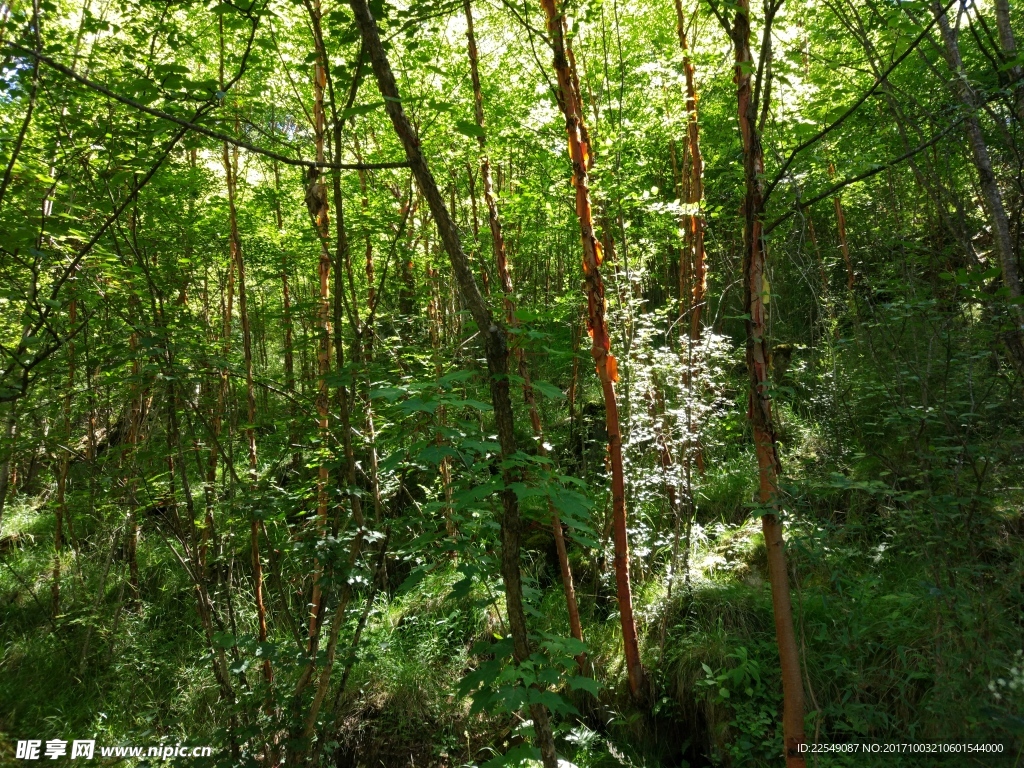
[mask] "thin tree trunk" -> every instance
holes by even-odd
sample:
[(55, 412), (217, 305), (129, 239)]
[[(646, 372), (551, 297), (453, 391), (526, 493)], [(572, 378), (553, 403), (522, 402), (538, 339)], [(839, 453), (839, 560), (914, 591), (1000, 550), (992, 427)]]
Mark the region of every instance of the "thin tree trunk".
[[(328, 435), (327, 409), (329, 404), (326, 377), (330, 369), (331, 336), (333, 327), (336, 371), (340, 374), (345, 368), (342, 322), (343, 273), (347, 274), (355, 297), (347, 232), (344, 222), (340, 170), (332, 170), (332, 191), (335, 207), (335, 250), (332, 264), (329, 252), (330, 233), (327, 191), (320, 171), (310, 175), (306, 196), (307, 206), (316, 226), (321, 243), (320, 270), (320, 308), (323, 339), (320, 349), (320, 385), (318, 408), (321, 419), (321, 449), (326, 448)], [(318, 164), (326, 162), (326, 102), (332, 113), (333, 153), (335, 160), (340, 156), (342, 123), (338, 114), (333, 85), (326, 68), (327, 60), (321, 25), (322, 12), (319, 0), (309, 0), (306, 4), (313, 35), (316, 58), (314, 85), (314, 131)], [(333, 609), (324, 660), (312, 701), (301, 719), (296, 713), (295, 739), (287, 757), (288, 765), (300, 765), (307, 755), (309, 741), (330, 682), (339, 635), (352, 594), (352, 587), (344, 578), (338, 589), (338, 599)], [(361, 554), (364, 535), (364, 521), (361, 498), (356, 487), (356, 463), (353, 449), (349, 394), (344, 384), (339, 382), (336, 392), (345, 472), (339, 479), (340, 490), (348, 492), (355, 532), (349, 551), (348, 573), (353, 570)], [(309, 661), (295, 688), (292, 699), (297, 707), (304, 691), (313, 680), (320, 643), (320, 635), (327, 613), (319, 581), (322, 567), (317, 561), (309, 632)], [(326, 467), (321, 465), (318, 483), (318, 529), (321, 536), (327, 533)], [(331, 534), (336, 537), (340, 529), (340, 507), (331, 527)], [(333, 307), (329, 300), (328, 289), (333, 268)], [(358, 343), (360, 327), (353, 329)]]
[[(704, 192), (703, 181), (703, 160), (699, 141), (698, 100), (695, 79), (695, 70), (689, 52), (685, 17), (681, 0), (675, 0), (678, 39), (683, 56), (686, 87), (687, 131), (687, 151), (683, 156), (689, 160), (685, 186), (686, 202), (690, 210), (684, 240), (685, 259), (681, 257), (681, 269), (686, 263), (687, 273), (680, 272), (681, 290), (685, 287), (683, 280), (684, 273), (692, 284), (690, 300), (690, 324), (685, 363), (685, 382), (689, 397), (692, 393), (693, 382), (692, 369), (694, 344), (701, 339), (701, 320), (707, 292), (707, 274), (704, 236), (706, 225), (702, 209)], [(699, 439), (692, 438), (695, 432), (692, 417), (692, 408), (687, 406), (687, 435), (683, 447), (684, 476), (687, 482), (688, 520), (692, 519), (693, 503), (690, 485), (692, 459), (695, 455), (699, 473), (704, 473), (704, 458)], [(679, 537), (677, 524), (673, 546), (673, 577), (674, 581)]]
[[(367, 280), (367, 305), (370, 312), (376, 304), (376, 285), (374, 257), (371, 232), (368, 226), (364, 235), (364, 253), (365, 265), (364, 269)], [(369, 215), (369, 206), (367, 176), (365, 169), (359, 169), (358, 173), (361, 195), (361, 207), (364, 218), (368, 221)], [(353, 138), (357, 160), (362, 163), (362, 156), (358, 135), (353, 133)], [(370, 339), (366, 343), (373, 343)]]
[(767, 551), (777, 642), (782, 673), (784, 750), (787, 768), (802, 768), (806, 762), (801, 750), (804, 740), (804, 700), (798, 650), (795, 638), (782, 526), (777, 513), (778, 476), (780, 468), (776, 447), (769, 385), (764, 271), (766, 255), (763, 237), (763, 155), (752, 96), (751, 74), (754, 68), (750, 45), (750, 0), (739, 0), (739, 6), (731, 29), (735, 51), (738, 112), (743, 149), (746, 190), (744, 205), (743, 293), (747, 335), (747, 366), (750, 378), (750, 389), (748, 417), (752, 425), (759, 472), (759, 500), (767, 511), (762, 517), (762, 527)]
[[(471, 208), (471, 220), (473, 232), (474, 251), (473, 256), (478, 255), (480, 238), (479, 227), (478, 208), (475, 179), (475, 174), (472, 164), (467, 162), (467, 177), (470, 196)], [(489, 276), (484, 262), (481, 258), (480, 263), (480, 276), (485, 295), (490, 298), (490, 283)]]
[[(225, 648), (214, 642), (215, 622), (221, 624), (215, 613), (200, 549), (205, 543), (205, 530), (198, 547), (193, 537), (190, 545), (181, 528), (176, 507), (174, 487), (175, 470), (174, 455), (183, 456), (177, 424), (175, 387), (173, 379), (169, 379), (167, 388), (168, 404), (168, 424), (167, 431), (169, 478), (169, 499), (174, 522), (181, 533), (181, 542), (184, 546), (186, 556), (192, 563), (191, 572), (196, 589), (197, 609), (210, 655), (214, 676), (220, 687), (222, 699), (229, 703), (235, 702), (235, 694), (229, 674)], [(182, 459), (181, 464), (182, 485), (185, 495), (190, 522), (194, 520), (193, 500), (188, 481), (186, 464)], [(233, 753), (237, 755), (237, 746), (234, 735), (236, 716), (232, 714), (229, 734)], [(174, 369), (169, 351), (165, 370)], [(160, 322), (154, 307), (154, 323)], [(227, 586), (230, 611), (230, 579)], [(237, 659), (237, 647), (234, 651)], [(215, 443), (213, 450), (218, 450)]]
[[(427, 264), (426, 273), (430, 295), (427, 306), (429, 330), (435, 377), (440, 380), (444, 374), (441, 349), (442, 343), (441, 312), (440, 307), (442, 290), (438, 271), (429, 265), (428, 253), (424, 253)], [(447, 456), (443, 456), (438, 466), (445, 502), (443, 510), (446, 532), (451, 538), (457, 535), (457, 529), (452, 518), (452, 501), (453, 497), (450, 462)], [(436, 446), (441, 447), (444, 442), (443, 433), (446, 427), (446, 406), (442, 403), (437, 408), (434, 415), (436, 430), (434, 440)]]
[[(54, 552), (51, 591), (53, 616), (55, 620), (60, 614), (61, 555), (63, 547), (63, 531), (65, 518), (69, 516), (66, 495), (66, 488), (70, 464), (71, 420), (71, 412), (76, 366), (76, 353), (74, 341), (68, 341), (67, 346), (67, 363), (68, 367), (67, 388), (62, 403), (63, 435), (69, 446), (61, 448), (61, 460), (59, 464), (55, 515)], [(73, 334), (77, 318), (77, 300), (72, 297), (68, 309), (69, 336)]]
[[(327, 191), (322, 174), (322, 166), (325, 162), (325, 126), (324, 93), (326, 85), (326, 64), (323, 51), (316, 45), (316, 62), (314, 68), (314, 134), (316, 161), (321, 168), (311, 169), (308, 179), (306, 194), (307, 207), (315, 225), (320, 242), (320, 251), (318, 267), (319, 283), (319, 322), (320, 340), (318, 354), (318, 392), (316, 402), (320, 440), (320, 452), (324, 451), (329, 442), (329, 396), (327, 379), (330, 369), (331, 329), (330, 281), (332, 264), (329, 249), (330, 236)], [(318, 535), (325, 536), (328, 516), (328, 492), (329, 470), (322, 456), (319, 466), (317, 484), (317, 521)], [(314, 646), (319, 627), (317, 617), (320, 609), (321, 593), (320, 580), (321, 566), (318, 560), (315, 566), (309, 621), (310, 649)], [(312, 0), (310, 8), (313, 24), (319, 24), (321, 13), (319, 0)]]
[[(372, 364), (374, 353), (374, 321), (378, 300), (377, 294), (373, 246), (370, 232), (368, 227), (365, 236), (365, 271), (367, 283), (367, 319), (363, 324), (360, 336), (361, 348), (357, 352), (366, 364)], [(370, 469), (371, 490), (374, 504), (374, 522), (379, 523), (382, 516), (382, 502), (380, 492), (378, 465), (378, 453), (376, 443), (376, 430), (372, 401), (369, 395), (369, 382), (367, 378), (362, 399), (365, 413)], [(367, 176), (365, 170), (359, 170), (358, 174), (362, 196), (361, 205), (364, 221), (369, 222), (369, 206)], [(362, 162), (359, 146), (358, 135), (354, 133), (353, 138), (358, 161)]]
[[(132, 376), (128, 436), (128, 465), (126, 469), (128, 490), (128, 510), (126, 535), (129, 582), (131, 592), (130, 605), (136, 605), (140, 597), (140, 585), (137, 553), (139, 538), (139, 528), (137, 514), (137, 469), (135, 465), (137, 458), (137, 448), (141, 426), (143, 393), (138, 381), (141, 369), (138, 357), (138, 332), (132, 332), (129, 343), (132, 355)], [(130, 303), (138, 309), (138, 300), (133, 296)]]
[(233, 259), (228, 262), (225, 292), (222, 305), (221, 349), (222, 363), (217, 384), (217, 397), (212, 422), (213, 443), (208, 456), (205, 488), (206, 502), (206, 517), (200, 544), (200, 560), (205, 570), (209, 544), (213, 540), (215, 531), (213, 511), (214, 507), (219, 456), (218, 447), (223, 428), (227, 399), (230, 383), (227, 366), (227, 360), (231, 347), (231, 331), (234, 297), (234, 280), (235, 264)]
[[(680, 320), (680, 325), (684, 325), (685, 318), (691, 312), (692, 302), (691, 276), (692, 272), (692, 252), (690, 248), (690, 230), (687, 216), (683, 213), (680, 224), (684, 231), (684, 241), (682, 246), (679, 250), (679, 259), (677, 279), (678, 295), (678, 313)], [(686, 163), (689, 155), (688, 144), (684, 144), (682, 162), (678, 156), (677, 144), (675, 139), (670, 139), (669, 146), (671, 164), (676, 193), (680, 201), (686, 202), (689, 197), (688, 184), (684, 182), (684, 176), (683, 167)]]
[[(963, 204), (951, 190), (944, 189), (938, 174), (926, 153), (920, 160), (910, 159), (908, 163), (920, 187), (936, 205), (934, 210), (942, 224), (962, 247), (965, 255), (970, 261), (977, 263), (977, 256), (970, 235), (962, 224), (963, 218)], [(880, 90), (885, 97), (901, 140), (904, 151), (910, 151), (914, 145), (925, 139), (919, 127), (908, 119), (898, 100), (890, 83), (886, 82), (881, 83)], [(849, 14), (848, 18), (840, 17), (847, 28), (864, 48), (868, 64), (876, 78), (882, 78), (881, 58), (872, 42), (871, 37), (855, 4), (850, 0), (845, 0)], [(949, 209), (951, 203), (959, 213), (959, 220), (952, 218)], [(922, 160), (932, 166), (927, 175), (919, 164)], [(917, 142), (911, 140), (911, 131), (917, 136)], [(810, 230), (813, 235), (813, 223)]]
[[(484, 130), (483, 98), (478, 65), (478, 56), (473, 23), (471, 0), (463, 0), (467, 24), (468, 54), (474, 98), (476, 124), (481, 130), (478, 139), (481, 150), (481, 181), (491, 235), (495, 261), (504, 296), (503, 300), (508, 326), (514, 328), (519, 325), (515, 312), (514, 294), (500, 218), (494, 192)], [(582, 642), (582, 629), (571, 568), (568, 558), (562, 523), (553, 503), (549, 502), (553, 532), (567, 606), (571, 635)], [(524, 350), (520, 344), (514, 344), (519, 374), (523, 380), (523, 394), (529, 413), (539, 456), (548, 456), (542, 424)], [(582, 671), (586, 665), (586, 654), (581, 654), (577, 660)]]
[(692, 267), (692, 315), (690, 321), (690, 332), (692, 340), (699, 340), (701, 333), (700, 323), (707, 290), (707, 274), (704, 241), (705, 221), (701, 208), (703, 201), (703, 161), (700, 147), (697, 105), (698, 101), (695, 79), (695, 70), (689, 53), (686, 29), (686, 23), (681, 0), (675, 0), (678, 39), (683, 56), (686, 88), (687, 128), (688, 155), (690, 160), (686, 189), (687, 195), (686, 202), (690, 209), (685, 239), (686, 249), (690, 252)]
[[(298, 446), (300, 440), (297, 416), (294, 358), (294, 336), (289, 279), (290, 267), (285, 256), (281, 268), (282, 302), (282, 321), (284, 333), (284, 359), (285, 387), (290, 397), (289, 406), (289, 443), (292, 450), (291, 471), (298, 472), (301, 466), (301, 452)], [(279, 232), (283, 229), (283, 217), (280, 201), (280, 174), (278, 164), (275, 159), (273, 166), (275, 189), (274, 203), (276, 224)]]
[[(217, 391), (217, 400), (212, 420), (213, 443), (208, 458), (205, 488), (206, 515), (199, 548), (200, 569), (205, 571), (207, 566), (208, 547), (214, 535), (215, 520), (213, 515), (218, 463), (218, 448), (223, 428), (223, 421), (230, 385), (227, 360), (231, 349), (231, 331), (234, 297), (235, 261), (232, 254), (228, 264), (225, 294), (222, 307), (222, 326), (221, 330), (222, 346), (221, 350), (222, 360)], [(219, 23), (220, 37), (219, 80), (222, 90), (224, 87), (224, 47), (223, 20), (221, 16)]]
[(0, 445), (0, 450), (4, 451), (4, 458), (0, 466), (0, 532), (2, 532), (3, 515), (11, 472), (11, 465), (14, 452), (14, 438), (16, 422), (16, 401), (12, 401), (8, 406), (8, 414), (3, 441)]
[[(230, 256), (238, 275), (238, 297), (242, 336), (243, 357), (246, 377), (246, 422), (245, 431), (248, 457), (250, 490), (254, 490), (258, 480), (258, 465), (255, 426), (256, 410), (253, 371), (251, 328), (247, 305), (244, 258), (237, 222), (236, 195), (237, 149), (233, 157), (226, 142), (222, 145), (222, 155), (228, 195)], [(250, 541), (254, 588), (254, 597), (257, 613), (259, 641), (264, 644), (267, 640), (268, 634), (263, 587), (263, 576), (259, 545), (259, 521), (254, 514), (250, 522)], [(270, 683), (274, 680), (270, 660), (264, 657), (262, 667), (265, 680)]]
[(414, 313), (416, 308), (415, 303), (416, 286), (415, 281), (415, 266), (412, 257), (416, 249), (410, 246), (407, 256), (401, 260), (401, 284), (399, 288), (399, 311), (402, 316), (411, 317)]
[(590, 149), (581, 132), (582, 106), (579, 101), (564, 43), (564, 16), (556, 7), (554, 0), (541, 0), (554, 50), (554, 67), (558, 82), (558, 102), (565, 118), (576, 196), (576, 210), (581, 232), (588, 311), (588, 326), (592, 339), (591, 352), (601, 384), (605, 406), (609, 456), (611, 468), (616, 585), (628, 680), (631, 693), (636, 698), (644, 698), (645, 674), (641, 661), (631, 593), (621, 437), (615, 383), (618, 379), (617, 361), (610, 351), (610, 339), (605, 318), (604, 286), (599, 268), (602, 261), (602, 247), (595, 235), (589, 189)]
[[(847, 272), (847, 284), (848, 290), (852, 290), (855, 282), (855, 276), (850, 255), (846, 231), (845, 216), (839, 193), (833, 196), (833, 197), (834, 210), (836, 215), (837, 230), (840, 248), (844, 261)], [(830, 179), (835, 177), (835, 166), (830, 161), (828, 171)]]
[[(459, 232), (446, 207), (435, 180), (421, 152), (419, 140), (403, 109), (395, 79), (381, 41), (376, 23), (365, 0), (349, 0), (366, 50), (369, 54), (379, 89), (385, 100), (385, 107), (397, 135), (403, 146), (420, 189), (427, 201), (450, 261), (463, 298), (483, 338), (490, 376), (489, 381), (502, 458), (508, 460), (517, 451), (513, 428), (514, 420), (508, 380), (508, 349), (505, 330), (492, 316), (477, 285), (467, 256), (462, 247)], [(517, 663), (526, 660), (531, 653), (523, 601), (520, 566), (520, 515), (517, 497), (510, 487), (515, 477), (514, 469), (504, 469), (505, 488), (501, 492), (503, 511), (501, 523), (502, 543), (501, 571), (505, 587), (508, 617)], [(540, 703), (530, 707), (544, 768), (557, 768), (558, 762), (547, 708)]]

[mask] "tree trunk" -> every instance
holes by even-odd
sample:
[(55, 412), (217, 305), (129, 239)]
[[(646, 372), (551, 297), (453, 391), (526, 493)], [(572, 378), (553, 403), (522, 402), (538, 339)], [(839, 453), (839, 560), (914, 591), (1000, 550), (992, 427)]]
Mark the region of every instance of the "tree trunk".
[[(125, 471), (128, 490), (128, 505), (127, 528), (125, 535), (129, 574), (129, 584), (131, 592), (130, 605), (136, 605), (140, 597), (140, 585), (137, 552), (140, 532), (137, 513), (137, 447), (140, 436), (143, 402), (143, 391), (140, 386), (139, 378), (141, 369), (138, 357), (139, 333), (136, 331), (131, 334), (129, 342), (132, 358), (131, 402), (129, 415), (127, 460), (128, 466)], [(138, 311), (138, 300), (133, 296), (130, 303)]]
[[(54, 553), (51, 590), (52, 612), (55, 620), (60, 613), (61, 554), (63, 546), (63, 531), (65, 518), (69, 516), (66, 497), (66, 488), (71, 456), (69, 447), (61, 448), (61, 460), (59, 464), (55, 514)], [(76, 353), (74, 341), (69, 341), (67, 345), (67, 363), (68, 367), (67, 388), (62, 402), (63, 436), (70, 446), (71, 440), (71, 412), (76, 364)], [(68, 309), (69, 337), (73, 334), (77, 318), (77, 301), (72, 297)]]
[[(258, 465), (255, 432), (255, 420), (256, 416), (250, 319), (247, 309), (244, 257), (237, 223), (236, 194), (237, 148), (233, 157), (226, 142), (222, 146), (222, 155), (228, 195), (230, 256), (238, 275), (238, 297), (246, 381), (246, 421), (245, 431), (248, 453), (250, 491), (254, 491), (258, 480)], [(259, 521), (254, 514), (250, 522), (250, 541), (254, 589), (254, 597), (257, 613), (259, 641), (264, 644), (267, 640), (268, 634), (263, 587), (262, 564), (259, 547)], [(274, 680), (270, 660), (265, 657), (262, 664), (264, 679), (268, 684)], [(183, 465), (182, 472), (187, 471)]]
[[(474, 98), (476, 124), (481, 130), (478, 140), (481, 150), (481, 181), (488, 217), (496, 266), (503, 293), (503, 300), (508, 326), (515, 328), (519, 324), (515, 314), (514, 294), (500, 218), (494, 193), (484, 127), (483, 99), (478, 67), (478, 56), (473, 23), (471, 0), (463, 0), (467, 24), (468, 54)], [(574, 638), (582, 642), (583, 636), (571, 567), (568, 558), (562, 524), (553, 503), (549, 502), (549, 508), (552, 518), (552, 527), (566, 600), (571, 633)], [(540, 416), (531, 382), (525, 351), (520, 344), (514, 344), (519, 374), (523, 379), (523, 390), (539, 455), (544, 457), (548, 455)], [(586, 665), (586, 657), (582, 653), (577, 660), (582, 671)], [(486, 273), (481, 266), (481, 274)]]
[(706, 258), (704, 244), (704, 233), (706, 225), (701, 207), (703, 202), (703, 160), (700, 148), (698, 114), (697, 110), (698, 98), (695, 81), (695, 70), (689, 54), (685, 18), (682, 7), (682, 0), (675, 0), (678, 39), (683, 56), (686, 87), (687, 131), (688, 154), (690, 158), (686, 202), (690, 208), (685, 240), (686, 250), (690, 253), (692, 268), (692, 315), (690, 321), (691, 339), (698, 340), (701, 334), (700, 323), (707, 290)]
[[(365, 237), (365, 271), (367, 283), (367, 318), (363, 324), (359, 340), (361, 348), (356, 350), (366, 364), (372, 364), (374, 353), (374, 322), (378, 301), (372, 240), (370, 232), (368, 228)], [(367, 378), (362, 395), (365, 419), (370, 468), (371, 491), (374, 505), (374, 520), (376, 524), (381, 521), (383, 508), (381, 499), (378, 466), (378, 454), (376, 442), (376, 429), (372, 400), (369, 393), (370, 383)], [(359, 170), (358, 174), (362, 196), (361, 205), (364, 220), (369, 222), (369, 206), (367, 176), (365, 170)], [(358, 135), (354, 133), (353, 138), (358, 160), (362, 162), (359, 147)], [(397, 230), (394, 236), (399, 237)]]
[[(685, 327), (685, 318), (692, 310), (692, 291), (691, 286), (692, 276), (692, 252), (689, 246), (690, 231), (688, 217), (683, 213), (680, 217), (680, 226), (684, 233), (683, 245), (679, 250), (679, 261), (677, 273), (678, 299), (678, 314), (681, 326)], [(689, 199), (688, 173), (684, 181), (684, 170), (689, 154), (688, 144), (683, 144), (683, 157), (679, 159), (676, 140), (671, 138), (669, 143), (670, 159), (675, 187), (675, 193), (680, 201), (685, 202)]]
[(798, 651), (794, 631), (782, 526), (777, 513), (778, 476), (780, 468), (776, 447), (769, 385), (765, 287), (765, 243), (762, 236), (763, 218), (763, 155), (752, 96), (751, 74), (754, 70), (750, 44), (750, 0), (740, 0), (731, 32), (735, 49), (738, 113), (744, 156), (745, 193), (744, 210), (743, 297), (747, 336), (747, 365), (750, 381), (748, 417), (752, 426), (759, 471), (759, 499), (766, 511), (761, 520), (767, 553), (778, 649), (782, 674), (784, 750), (787, 768), (802, 768), (806, 762), (800, 750), (804, 742), (804, 701)]
[[(835, 194), (833, 198), (834, 209), (836, 214), (837, 230), (840, 248), (844, 261), (847, 273), (847, 284), (848, 290), (852, 290), (855, 282), (855, 276), (852, 265), (847, 238), (844, 211), (839, 194)], [(830, 179), (835, 177), (835, 168), (834, 164), (830, 162), (828, 171)]]
[(219, 443), (222, 432), (227, 398), (230, 383), (227, 366), (227, 360), (231, 347), (231, 331), (234, 297), (234, 282), (235, 264), (233, 259), (228, 262), (225, 294), (222, 306), (221, 346), (222, 364), (217, 383), (217, 395), (211, 427), (213, 435), (213, 441), (208, 458), (205, 487), (206, 505), (206, 517), (200, 545), (200, 562), (205, 570), (209, 544), (213, 540), (215, 530), (213, 513), (219, 455)]
[(605, 318), (604, 286), (599, 268), (602, 260), (602, 248), (595, 234), (589, 189), (590, 148), (581, 131), (582, 106), (578, 99), (564, 40), (564, 16), (556, 7), (554, 0), (541, 0), (554, 50), (554, 67), (558, 82), (558, 100), (565, 119), (576, 197), (576, 210), (581, 232), (588, 313), (588, 326), (592, 339), (591, 352), (601, 384), (605, 407), (612, 480), (612, 495), (616, 585), (628, 681), (632, 695), (639, 699), (644, 697), (645, 673), (641, 663), (631, 593), (621, 436), (615, 387), (618, 378), (617, 361), (610, 351), (610, 339)]
[(3, 515), (11, 472), (11, 465), (14, 452), (14, 439), (16, 420), (16, 401), (12, 401), (8, 407), (7, 421), (3, 441), (0, 445), (0, 451), (3, 451), (4, 458), (0, 466), (0, 534), (2, 531)]
[[(318, 391), (316, 402), (320, 440), (319, 451), (324, 452), (329, 442), (329, 396), (327, 378), (330, 371), (331, 329), (330, 283), (332, 266), (329, 245), (330, 236), (327, 191), (323, 178), (322, 166), (325, 162), (325, 129), (324, 92), (326, 85), (326, 65), (323, 52), (317, 44), (314, 71), (314, 133), (316, 160), (320, 167), (310, 171), (307, 182), (306, 201), (309, 213), (313, 219), (320, 242), (320, 252), (318, 265), (319, 287), (319, 323), (320, 339), (318, 353)], [(328, 515), (328, 491), (329, 469), (321, 456), (317, 482), (317, 526), (319, 536), (325, 535)], [(318, 616), (321, 598), (320, 576), (321, 566), (317, 560), (313, 577), (314, 581), (309, 620), (310, 649), (314, 648), (318, 630)], [(319, 0), (311, 0), (310, 13), (314, 24), (319, 24), (321, 12)]]
[[(223, 421), (230, 384), (227, 361), (231, 347), (231, 331), (234, 297), (234, 285), (236, 261), (232, 250), (227, 269), (226, 290), (222, 307), (221, 349), (222, 359), (217, 390), (217, 399), (212, 421), (213, 444), (208, 455), (205, 488), (206, 517), (199, 546), (199, 557), (200, 569), (205, 572), (207, 563), (208, 547), (214, 536), (214, 507), (220, 437), (223, 429)], [(223, 21), (222, 16), (219, 21), (219, 81), (221, 89), (225, 88), (224, 59), (224, 44)], [(231, 426), (229, 421), (229, 436)]]
[[(513, 429), (514, 419), (508, 381), (508, 350), (505, 330), (492, 316), (479, 290), (462, 246), (459, 232), (446, 207), (435, 180), (421, 152), (419, 140), (403, 109), (397, 86), (374, 19), (365, 0), (349, 0), (366, 49), (370, 56), (377, 83), (396, 134), (402, 143), (419, 187), (427, 202), (450, 261), (462, 296), (483, 338), (490, 376), (489, 383), (502, 457), (509, 460), (517, 451)], [(505, 488), (501, 492), (503, 511), (501, 523), (502, 543), (501, 569), (506, 593), (506, 605), (516, 661), (523, 662), (531, 653), (523, 601), (520, 566), (520, 514), (516, 495), (509, 486), (517, 474), (511, 469), (504, 469)], [(530, 707), (544, 768), (557, 768), (558, 762), (547, 708), (540, 703)]]
[[(699, 141), (698, 100), (695, 79), (695, 70), (689, 52), (685, 18), (681, 0), (675, 0), (678, 39), (683, 56), (686, 89), (687, 127), (687, 143), (683, 166), (687, 169), (685, 184), (681, 185), (685, 191), (685, 201), (690, 209), (685, 227), (684, 248), (680, 260), (680, 290), (690, 287), (690, 324), (685, 363), (685, 382), (688, 394), (692, 393), (693, 382), (692, 369), (694, 344), (701, 339), (701, 319), (707, 295), (707, 274), (704, 238), (706, 223), (702, 209), (704, 193), (703, 178), (703, 159)], [(704, 473), (704, 458), (699, 439), (693, 438), (692, 408), (687, 407), (687, 436), (682, 448), (688, 511), (687, 531), (693, 515), (693, 501), (690, 484), (692, 462), (695, 457), (699, 473)], [(673, 542), (673, 582), (677, 559), (679, 522), (678, 517)], [(676, 161), (673, 141), (673, 163)]]
[[(282, 304), (282, 320), (284, 335), (284, 361), (285, 387), (290, 397), (289, 406), (289, 443), (292, 450), (291, 471), (294, 473), (300, 471), (302, 458), (299, 446), (300, 437), (298, 428), (294, 362), (294, 336), (289, 279), (290, 267), (285, 255), (281, 268)], [(275, 190), (274, 205), (275, 219), (279, 233), (283, 228), (283, 216), (280, 203), (280, 173), (276, 159), (273, 164)]]

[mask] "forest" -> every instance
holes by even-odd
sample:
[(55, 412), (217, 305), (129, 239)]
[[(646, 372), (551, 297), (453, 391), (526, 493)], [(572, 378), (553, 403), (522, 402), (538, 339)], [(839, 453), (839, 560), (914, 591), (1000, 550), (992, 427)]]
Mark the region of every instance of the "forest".
[(405, 768), (684, 768), (1024, 766), (1024, 50), (1024, 11), (1003, 0), (93, 0), (0, 0), (0, 765)]

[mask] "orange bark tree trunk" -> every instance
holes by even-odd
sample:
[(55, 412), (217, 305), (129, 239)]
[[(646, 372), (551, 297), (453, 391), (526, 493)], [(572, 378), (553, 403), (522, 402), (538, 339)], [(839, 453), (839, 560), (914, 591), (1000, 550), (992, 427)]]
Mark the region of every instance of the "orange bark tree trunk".
[(784, 750), (787, 768), (802, 768), (806, 762), (800, 750), (804, 742), (804, 698), (797, 645), (794, 630), (782, 526), (778, 516), (777, 500), (780, 465), (777, 453), (769, 383), (765, 290), (765, 243), (762, 235), (763, 219), (763, 155), (752, 95), (752, 74), (755, 70), (750, 45), (750, 0), (740, 0), (731, 31), (734, 45), (739, 120), (744, 156), (745, 194), (744, 211), (743, 297), (747, 336), (747, 365), (750, 381), (748, 417), (752, 426), (759, 472), (759, 500), (763, 507), (762, 526), (767, 551), (777, 642), (782, 673)]
[(604, 286), (600, 271), (602, 248), (594, 232), (588, 173), (590, 148), (581, 131), (582, 106), (579, 101), (566, 51), (564, 32), (564, 17), (553, 0), (541, 0), (554, 53), (554, 66), (558, 83), (558, 102), (565, 118), (576, 199), (576, 211), (580, 226), (588, 313), (588, 328), (592, 341), (591, 352), (601, 385), (605, 406), (609, 456), (612, 475), (613, 538), (617, 594), (629, 688), (634, 697), (643, 698), (645, 685), (645, 674), (640, 658), (636, 626), (632, 605), (621, 437), (615, 386), (618, 379), (617, 362), (610, 350), (610, 341), (605, 315)]
[[(688, 214), (684, 232), (684, 246), (680, 261), (680, 294), (688, 286), (690, 290), (689, 303), (690, 318), (689, 333), (685, 354), (685, 384), (691, 395), (693, 386), (693, 351), (702, 334), (701, 320), (707, 293), (707, 272), (704, 239), (706, 224), (702, 208), (704, 195), (703, 178), (703, 160), (700, 145), (698, 114), (698, 97), (695, 78), (695, 69), (690, 55), (687, 34), (687, 23), (681, 0), (675, 0), (677, 33), (683, 58), (686, 90), (687, 140), (685, 156), (689, 159), (684, 187)], [(694, 513), (694, 502), (692, 490), (692, 463), (695, 458), (700, 475), (704, 472), (704, 457), (699, 438), (695, 434), (691, 402), (689, 396), (686, 412), (687, 432), (682, 448), (683, 476), (687, 506), (687, 532)], [(673, 541), (673, 563), (669, 594), (675, 581), (678, 558), (680, 522), (677, 517), (681, 508), (677, 505), (674, 510), (677, 518)], [(688, 569), (689, 537), (687, 533), (687, 563)], [(686, 310), (684, 298), (681, 294), (681, 307)], [(684, 276), (691, 285), (684, 283)]]

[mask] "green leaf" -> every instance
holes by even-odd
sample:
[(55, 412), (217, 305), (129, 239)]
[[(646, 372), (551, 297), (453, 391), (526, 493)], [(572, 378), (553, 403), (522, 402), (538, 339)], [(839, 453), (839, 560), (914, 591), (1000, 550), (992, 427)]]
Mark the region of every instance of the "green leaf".
[(429, 400), (424, 400), (418, 397), (413, 397), (399, 404), (399, 409), (408, 414), (419, 412), (433, 414), (439, 404), (437, 401)]
[(549, 399), (561, 399), (565, 398), (565, 393), (558, 387), (547, 382), (541, 381), (536, 381), (531, 384), (535, 390), (539, 392), (545, 397)]
[(385, 399), (390, 402), (394, 402), (407, 393), (404, 390), (392, 387), (387, 387), (383, 388), (372, 389), (369, 396), (373, 399)]
[(419, 461), (438, 466), (448, 457), (459, 458), (458, 451), (449, 446), (432, 444), (424, 448), (417, 457)]
[(218, 647), (224, 649), (229, 649), (235, 646), (236, 642), (235, 636), (229, 632), (216, 632), (212, 638), (213, 644)]
[(475, 138), (484, 138), (486, 134), (483, 128), (471, 122), (459, 119), (456, 123), (456, 130), (460, 133), (468, 137)]
[(376, 102), (368, 104), (355, 106), (342, 110), (340, 117), (344, 120), (355, 116), (367, 114), (375, 110), (384, 105), (384, 102)]
[(592, 678), (583, 676), (573, 676), (566, 681), (574, 690), (583, 690), (588, 692), (596, 697), (599, 692), (599, 685), (597, 681)]
[(541, 761), (541, 754), (539, 749), (527, 743), (523, 743), (516, 746), (503, 755), (498, 755), (484, 763), (480, 768), (504, 768), (507, 766), (522, 766), (531, 761), (535, 763)]
[(418, 585), (430, 572), (434, 566), (421, 566), (414, 568), (410, 574), (397, 589), (397, 594), (404, 594), (408, 592)]
[(444, 401), (448, 404), (457, 407), (467, 407), (482, 412), (488, 412), (494, 409), (491, 405), (475, 399), (455, 399)]
[(528, 704), (542, 704), (548, 708), (552, 713), (559, 714), (578, 714), (578, 710), (569, 702), (563, 697), (552, 691), (539, 691), (530, 687), (528, 697)]

